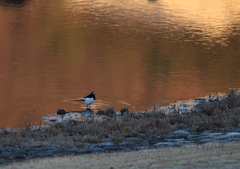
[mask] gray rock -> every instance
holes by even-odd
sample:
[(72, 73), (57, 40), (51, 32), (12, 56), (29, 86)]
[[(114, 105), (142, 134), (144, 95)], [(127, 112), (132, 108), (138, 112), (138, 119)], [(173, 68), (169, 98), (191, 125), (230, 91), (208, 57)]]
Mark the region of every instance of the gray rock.
[(228, 133), (227, 136), (236, 137), (240, 137), (240, 133), (238, 132), (230, 132), (232, 133)]
[(216, 140), (212, 139), (202, 139), (198, 142), (205, 143), (214, 142)]
[(201, 139), (201, 136), (197, 135), (188, 135), (187, 138), (189, 140), (197, 140)]
[(13, 147), (7, 147), (3, 148), (3, 152), (2, 153), (4, 154), (13, 153), (17, 154), (15, 153), (26, 153), (26, 151), (24, 150)]
[(186, 138), (191, 139), (199, 139), (199, 135), (188, 135), (188, 137)]
[(94, 144), (89, 147), (92, 148), (103, 148), (107, 146), (111, 146), (115, 144), (111, 142), (104, 142), (102, 143)]
[(164, 141), (173, 142), (181, 142), (186, 141), (186, 140), (182, 138), (180, 139), (164, 139)]
[(158, 138), (165, 139), (175, 139), (186, 138), (189, 136), (185, 135), (164, 135)]
[(176, 145), (172, 142), (159, 142), (161, 143), (156, 143), (155, 146), (166, 147), (170, 147), (174, 145)]
[(190, 135), (191, 133), (187, 131), (182, 130), (179, 130), (172, 132), (173, 134), (180, 135)]
[(223, 132), (234, 132), (236, 130), (234, 129), (226, 129), (224, 128), (220, 130)]
[(223, 133), (209, 133), (208, 136), (212, 136), (212, 137), (216, 136), (223, 135)]
[(207, 130), (203, 132), (198, 135), (206, 135), (213, 132), (212, 130)]
[(119, 143), (119, 145), (129, 146), (130, 145), (134, 145), (134, 143), (130, 142), (121, 142), (123, 143)]
[(195, 128), (184, 128), (186, 129), (182, 129), (180, 130), (191, 132), (197, 132)]
[(226, 135), (222, 135), (214, 137), (215, 140), (224, 140), (230, 138), (232, 136)]
[(143, 140), (141, 138), (135, 137), (127, 137), (129, 138), (125, 138), (124, 141), (137, 142)]

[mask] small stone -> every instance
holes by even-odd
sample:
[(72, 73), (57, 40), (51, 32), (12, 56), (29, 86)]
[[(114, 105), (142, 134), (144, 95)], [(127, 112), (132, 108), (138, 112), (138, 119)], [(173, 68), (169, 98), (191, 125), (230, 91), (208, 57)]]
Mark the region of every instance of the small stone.
[(134, 145), (134, 143), (130, 142), (123, 142), (118, 144), (121, 146), (127, 146)]
[(159, 142), (161, 143), (156, 143), (155, 146), (162, 146), (160, 147), (164, 146), (168, 146), (174, 144), (171, 142)]
[(222, 135), (214, 137), (215, 140), (225, 140), (229, 138), (230, 137), (232, 136), (229, 135)]
[(20, 149), (13, 147), (6, 147), (4, 148), (3, 149), (3, 153), (5, 154), (9, 154), (7, 153), (12, 154), (16, 154), (25, 153), (25, 150)]
[(232, 133), (228, 133), (227, 136), (238, 137), (240, 137), (240, 133), (238, 132), (230, 132)]
[(218, 136), (223, 134), (221, 133), (210, 133), (207, 135), (212, 136)]
[(172, 142), (182, 142), (186, 140), (182, 138), (178, 139), (164, 139), (165, 141)]
[(199, 135), (188, 135), (188, 137), (186, 138), (191, 139), (199, 139)]
[(213, 142), (215, 140), (213, 139), (201, 139), (200, 142), (205, 143)]
[(122, 116), (124, 113), (128, 113), (129, 111), (127, 106), (126, 108), (124, 108), (120, 110)]
[(103, 148), (107, 146), (111, 146), (115, 144), (111, 142), (104, 142), (102, 143), (94, 144), (89, 147), (92, 148)]
[(56, 112), (58, 116), (59, 115), (64, 115), (68, 113), (68, 111), (67, 113), (64, 109), (60, 109)]
[(207, 134), (212, 133), (212, 130), (208, 130), (204, 131), (198, 135), (209, 135)]
[(172, 134), (181, 135), (189, 135), (192, 134), (187, 131), (182, 130), (178, 130), (171, 133), (174, 133)]

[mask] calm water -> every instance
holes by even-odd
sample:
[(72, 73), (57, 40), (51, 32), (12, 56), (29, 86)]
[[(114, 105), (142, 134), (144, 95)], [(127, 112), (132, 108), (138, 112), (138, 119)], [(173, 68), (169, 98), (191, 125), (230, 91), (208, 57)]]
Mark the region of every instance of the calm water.
[(50, 0), (0, 0), (0, 55), (1, 59), (0, 66), (0, 126), (13, 127), (19, 127), (25, 122), (30, 122), (36, 125), (41, 121), (43, 116), (55, 113), (59, 108), (68, 111), (85, 110), (85, 105), (69, 100), (85, 96), (93, 91), (97, 93), (97, 101), (93, 106), (94, 110), (106, 108), (112, 105), (118, 110), (127, 106), (132, 110), (140, 111), (145, 109), (144, 104), (148, 110), (156, 102), (161, 106), (177, 100), (192, 99), (196, 96), (203, 96), (215, 92), (227, 92), (229, 87), (240, 87), (240, 0), (234, 0), (137, 0)]

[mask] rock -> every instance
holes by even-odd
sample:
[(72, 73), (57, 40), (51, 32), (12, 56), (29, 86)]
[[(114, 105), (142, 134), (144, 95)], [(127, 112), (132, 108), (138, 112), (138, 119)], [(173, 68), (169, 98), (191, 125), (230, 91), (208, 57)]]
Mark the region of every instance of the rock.
[(214, 142), (216, 140), (212, 139), (201, 139), (200, 141), (201, 143), (205, 143)]
[(57, 110), (56, 114), (59, 115), (64, 115), (68, 113), (68, 111), (67, 113), (64, 109), (60, 109), (58, 110)]
[(176, 143), (170, 142), (159, 142), (161, 143), (157, 143), (153, 146), (162, 147), (172, 147), (176, 146)]
[(173, 142), (181, 142), (186, 140), (183, 138), (179, 138), (181, 139), (164, 139), (164, 141), (167, 141), (170, 142), (168, 141)]
[(222, 135), (214, 137), (215, 140), (224, 140), (229, 138), (230, 137), (232, 136), (230, 135)]
[(97, 147), (102, 148), (106, 146), (110, 146), (115, 144), (111, 142), (102, 142), (104, 143), (100, 143), (92, 145), (91, 147)]
[(124, 141), (137, 142), (141, 141), (143, 139), (136, 137), (127, 137), (129, 138), (125, 138)]
[(210, 133), (207, 135), (212, 136), (218, 136), (223, 134), (221, 133)]
[(123, 143), (119, 143), (118, 145), (122, 145), (127, 146), (134, 145), (134, 143), (130, 142), (121, 142)]
[(124, 108), (120, 110), (122, 116), (123, 115), (126, 113), (129, 113), (128, 107), (127, 107), (125, 108)]
[(232, 129), (224, 128), (220, 130), (223, 132), (235, 132), (235, 129)]
[(213, 131), (211, 130), (207, 130), (203, 132), (198, 135), (207, 135)]
[(6, 147), (4, 148), (3, 149), (2, 155), (3, 154), (24, 154), (27, 152), (24, 150), (12, 147)]
[(180, 130), (182, 130), (190, 132), (197, 132), (197, 128), (187, 128), (183, 129)]
[(161, 137), (159, 138), (166, 139), (177, 139), (184, 138), (185, 139), (189, 136), (183, 135), (164, 135)]
[(187, 131), (182, 130), (178, 130), (171, 133), (174, 133), (172, 134), (181, 135), (189, 135), (192, 134)]
[(105, 112), (103, 110), (99, 110), (96, 114), (97, 115), (105, 115)]
[(202, 110), (204, 108), (204, 104), (200, 103), (200, 104), (195, 105), (195, 109), (198, 110)]
[(188, 137), (186, 138), (191, 139), (199, 139), (199, 135), (188, 135)]
[(227, 136), (229, 136), (240, 137), (240, 133), (238, 132), (230, 132), (232, 133), (228, 133)]

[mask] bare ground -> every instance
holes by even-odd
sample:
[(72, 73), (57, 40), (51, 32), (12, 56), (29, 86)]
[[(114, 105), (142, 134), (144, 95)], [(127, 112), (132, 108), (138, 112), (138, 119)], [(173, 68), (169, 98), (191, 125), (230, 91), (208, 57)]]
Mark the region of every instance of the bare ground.
[(196, 146), (189, 146), (170, 148), (163, 148), (147, 150), (136, 151), (128, 152), (112, 153), (96, 154), (90, 154), (78, 156), (70, 156), (60, 157), (41, 159), (36, 159), (26, 162), (13, 164), (2, 168), (5, 169), (21, 169), (32, 168), (36, 169), (41, 168), (48, 169), (55, 168), (64, 169), (66, 168), (71, 169), (75, 168), (90, 169), (104, 169), (127, 168), (131, 169), (140, 168), (179, 168), (177, 169), (185, 168), (183, 169), (192, 168), (225, 168), (239, 168), (240, 164), (240, 142), (229, 142), (231, 143), (219, 144), (208, 144)]

